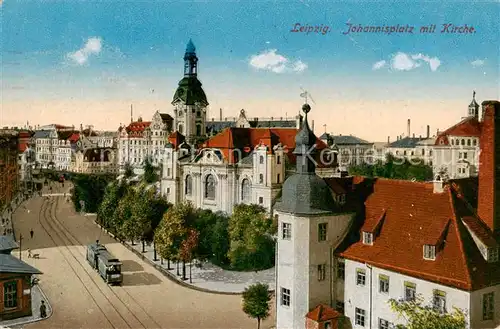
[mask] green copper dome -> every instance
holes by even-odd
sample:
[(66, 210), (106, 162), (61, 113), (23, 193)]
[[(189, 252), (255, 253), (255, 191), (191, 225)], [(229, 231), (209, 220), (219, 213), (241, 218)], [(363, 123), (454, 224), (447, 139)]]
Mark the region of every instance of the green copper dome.
[(195, 103), (200, 103), (200, 105), (205, 106), (209, 104), (201, 83), (195, 76), (188, 76), (190, 77), (185, 77), (179, 82), (178, 87), (174, 95), (173, 99), (172, 104), (179, 102), (181, 102), (187, 105), (195, 105)]

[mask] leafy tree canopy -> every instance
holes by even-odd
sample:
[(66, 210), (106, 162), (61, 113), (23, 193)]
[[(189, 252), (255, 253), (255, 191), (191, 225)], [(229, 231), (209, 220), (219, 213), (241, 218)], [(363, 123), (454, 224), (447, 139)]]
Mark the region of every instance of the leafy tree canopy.
[(242, 296), (243, 300), (243, 310), (248, 316), (252, 318), (257, 319), (258, 323), (258, 329), (260, 329), (260, 321), (266, 319), (270, 314), (270, 307), (271, 295), (268, 284), (257, 283), (252, 285), (245, 289)]
[(392, 299), (389, 301), (391, 309), (407, 321), (407, 325), (396, 325), (396, 329), (466, 329), (466, 321), (465, 316), (462, 310), (454, 308), (453, 312), (441, 314), (431, 306), (427, 306), (423, 304), (423, 299), (420, 297), (413, 301), (400, 301)]

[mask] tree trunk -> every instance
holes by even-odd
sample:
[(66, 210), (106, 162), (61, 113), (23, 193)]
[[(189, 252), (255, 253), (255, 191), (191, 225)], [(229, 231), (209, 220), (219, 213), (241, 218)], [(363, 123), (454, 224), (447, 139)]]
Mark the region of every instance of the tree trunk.
[(260, 317), (257, 317), (258, 323), (258, 329), (260, 329)]
[(176, 262), (177, 276), (180, 276), (179, 267), (179, 262), (178, 261)]
[(131, 241), (131, 245), (134, 246), (135, 244), (133, 238)]
[(153, 240), (154, 255), (154, 259), (152, 260), (157, 261), (158, 261), (157, 257), (157, 253), (155, 243)]
[(189, 280), (191, 284), (192, 282), (192, 260), (189, 265)]
[(186, 273), (186, 266), (185, 261), (182, 261), (182, 279), (183, 281), (187, 280)]
[(147, 252), (145, 250), (145, 242), (143, 239), (142, 244), (142, 253), (143, 253)]

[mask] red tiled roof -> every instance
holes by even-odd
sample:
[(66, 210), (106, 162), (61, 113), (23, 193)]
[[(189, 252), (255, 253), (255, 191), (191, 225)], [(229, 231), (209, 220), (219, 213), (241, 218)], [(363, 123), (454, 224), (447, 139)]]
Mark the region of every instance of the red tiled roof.
[(310, 319), (317, 322), (322, 322), (338, 318), (342, 316), (343, 315), (334, 309), (328, 306), (323, 304), (319, 304), (319, 305), (314, 308), (314, 309), (307, 313), (306, 318)]
[(126, 127), (126, 131), (131, 138), (142, 138), (145, 129), (150, 126), (151, 122), (143, 121), (137, 121), (131, 123)]
[(26, 152), (24, 151), (28, 148), (28, 144), (26, 143), (19, 143), (19, 149), (20, 153)]
[(75, 132), (75, 133), (72, 134), (68, 139), (71, 143), (75, 143), (79, 140), (80, 136), (80, 134)]
[[(440, 145), (440, 137), (444, 136), (448, 136), (479, 137), (481, 133), (481, 123), (474, 117), (469, 117), (440, 133), (436, 141), (436, 145)], [(449, 145), (446, 142), (445, 145)]]
[[(235, 159), (235, 152), (230, 152), (235, 149), (239, 149), (246, 156), (256, 147), (261, 144), (268, 147), (268, 153), (272, 153), (275, 145), (281, 144), (291, 163), (295, 163), (295, 157), (292, 153), (295, 147), (295, 137), (299, 130), (292, 128), (226, 128), (221, 132), (208, 140), (203, 144), (203, 148), (215, 148), (220, 149), (228, 163), (233, 163), (240, 159)], [(317, 139), (316, 145), (318, 150), (322, 150), (328, 146), (322, 141)]]
[(489, 228), (482, 222), (471, 216), (467, 216), (462, 218), (463, 223), (484, 243), (486, 247), (494, 247), (499, 246), (493, 234)]
[[(450, 187), (445, 187), (443, 193), (434, 193), (432, 183), (423, 183), (383, 179), (376, 179), (371, 193), (365, 201), (365, 215), (366, 227), (361, 226), (360, 231), (371, 228), (385, 210), (386, 214), (380, 229), (379, 235), (375, 237), (373, 245), (365, 245), (359, 240), (338, 251), (339, 256), (356, 261), (371, 264), (378, 267), (430, 281), (466, 290), (474, 290), (500, 282), (500, 276), (494, 274), (500, 270), (500, 263), (487, 263), (484, 259), (461, 221), (461, 207), (456, 205), (463, 201), (456, 196)], [(423, 259), (423, 244), (438, 244), (435, 261)], [(476, 217), (470, 221), (478, 221)]]

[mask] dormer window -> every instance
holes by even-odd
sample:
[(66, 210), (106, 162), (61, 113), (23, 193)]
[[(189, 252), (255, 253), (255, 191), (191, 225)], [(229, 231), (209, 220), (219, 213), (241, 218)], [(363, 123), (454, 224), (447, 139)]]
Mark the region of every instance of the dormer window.
[(346, 200), (346, 198), (345, 194), (341, 194), (337, 195), (337, 202), (340, 204), (345, 204)]
[(487, 254), (487, 258), (488, 262), (498, 262), (499, 258), (499, 248), (497, 247), (493, 247), (495, 248), (488, 248)]
[(373, 234), (370, 232), (363, 232), (363, 244), (370, 245), (374, 244), (373, 243)]
[(423, 258), (429, 260), (435, 260), (436, 256), (436, 249), (435, 245), (424, 245), (423, 252)]

